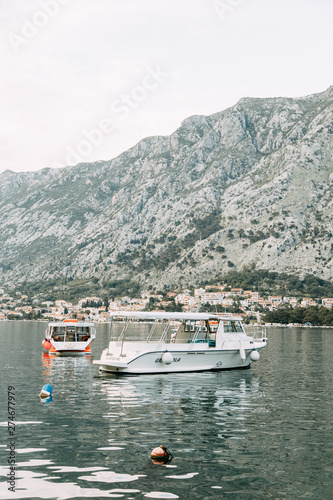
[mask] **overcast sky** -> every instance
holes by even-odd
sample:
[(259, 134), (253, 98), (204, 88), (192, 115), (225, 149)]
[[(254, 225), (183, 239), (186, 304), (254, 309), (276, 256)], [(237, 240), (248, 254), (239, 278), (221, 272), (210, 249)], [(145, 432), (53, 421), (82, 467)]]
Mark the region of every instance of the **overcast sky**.
[(0, 42), (1, 78), (0, 172), (9, 169), (17, 172), (76, 164), (80, 162), (111, 159), (147, 136), (171, 134), (186, 117), (196, 114), (210, 114), (234, 105), (241, 97), (301, 96), (323, 91), (333, 83), (332, 40), (333, 0), (0, 0), (1, 38)]

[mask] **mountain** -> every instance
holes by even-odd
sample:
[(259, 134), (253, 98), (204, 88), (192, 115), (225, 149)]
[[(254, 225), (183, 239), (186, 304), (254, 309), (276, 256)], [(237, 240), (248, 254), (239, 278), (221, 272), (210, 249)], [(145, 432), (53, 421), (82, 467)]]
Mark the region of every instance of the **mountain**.
[(18, 173), (7, 171), (0, 176), (0, 267), (3, 283), (55, 279), (93, 278), (102, 280), (135, 279), (142, 284), (160, 287), (179, 283), (190, 284), (246, 267), (303, 275), (310, 273), (326, 279), (333, 279), (332, 257), (333, 205), (331, 186), (333, 182), (333, 86), (324, 92), (300, 98), (243, 98), (235, 106), (209, 116), (193, 116), (183, 121), (180, 127), (170, 136), (148, 137), (114, 159), (59, 169), (44, 169), (36, 172)]

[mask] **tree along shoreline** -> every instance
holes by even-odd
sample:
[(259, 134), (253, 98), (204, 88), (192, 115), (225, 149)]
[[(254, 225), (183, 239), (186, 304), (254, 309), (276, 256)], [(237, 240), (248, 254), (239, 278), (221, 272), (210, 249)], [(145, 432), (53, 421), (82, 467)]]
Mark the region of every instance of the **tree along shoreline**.
[(289, 325), (295, 324), (303, 326), (307, 326), (311, 325), (316, 326), (326, 326), (328, 327), (333, 326), (333, 309), (329, 309), (323, 306), (310, 306), (306, 308), (298, 307), (294, 309), (285, 307), (274, 311), (268, 311), (262, 318), (265, 323)]

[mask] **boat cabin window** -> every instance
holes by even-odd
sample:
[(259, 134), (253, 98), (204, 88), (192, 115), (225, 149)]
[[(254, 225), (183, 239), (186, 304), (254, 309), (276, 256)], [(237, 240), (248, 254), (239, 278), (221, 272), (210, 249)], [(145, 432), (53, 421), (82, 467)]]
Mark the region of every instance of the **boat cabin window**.
[(65, 327), (61, 326), (56, 326), (53, 328), (53, 332), (57, 334), (62, 334), (62, 336), (65, 332)]
[(71, 342), (78, 341), (87, 341), (90, 337), (90, 332), (89, 327), (64, 326), (54, 326), (52, 329), (52, 333), (51, 335), (54, 340), (62, 342), (67, 341)]
[(173, 338), (173, 343), (199, 343), (208, 342), (210, 330), (209, 326), (208, 321), (192, 320), (184, 320), (180, 326), (176, 334)]
[(207, 327), (204, 321), (196, 321), (186, 320), (185, 322), (185, 326), (184, 330), (187, 332), (206, 331), (207, 331)]
[(64, 341), (65, 329), (65, 327), (61, 326), (54, 326), (52, 330), (52, 332), (51, 337), (56, 341)]
[(76, 337), (75, 332), (76, 328), (72, 326), (67, 326), (66, 331), (66, 341), (72, 342), (76, 340)]
[(235, 332), (243, 332), (243, 329), (240, 321), (223, 321), (224, 331), (224, 332), (228, 333)]
[(219, 325), (218, 321), (209, 321), (209, 324), (210, 330), (212, 333), (216, 333), (218, 329), (218, 325)]
[(89, 327), (82, 327), (77, 329), (78, 336), (78, 340), (81, 341), (85, 341), (89, 339), (90, 338)]

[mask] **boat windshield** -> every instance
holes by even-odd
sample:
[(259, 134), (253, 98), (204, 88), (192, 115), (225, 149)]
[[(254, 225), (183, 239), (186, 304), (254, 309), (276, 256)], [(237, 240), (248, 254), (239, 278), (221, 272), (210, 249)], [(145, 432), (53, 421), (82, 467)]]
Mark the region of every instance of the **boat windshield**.
[(51, 337), (54, 341), (63, 342), (70, 342), (87, 341), (90, 337), (90, 331), (89, 327), (75, 326), (55, 326), (52, 328)]
[(224, 332), (228, 333), (237, 332), (243, 332), (243, 330), (242, 325), (240, 321), (236, 321), (228, 320), (227, 321), (223, 321)]

